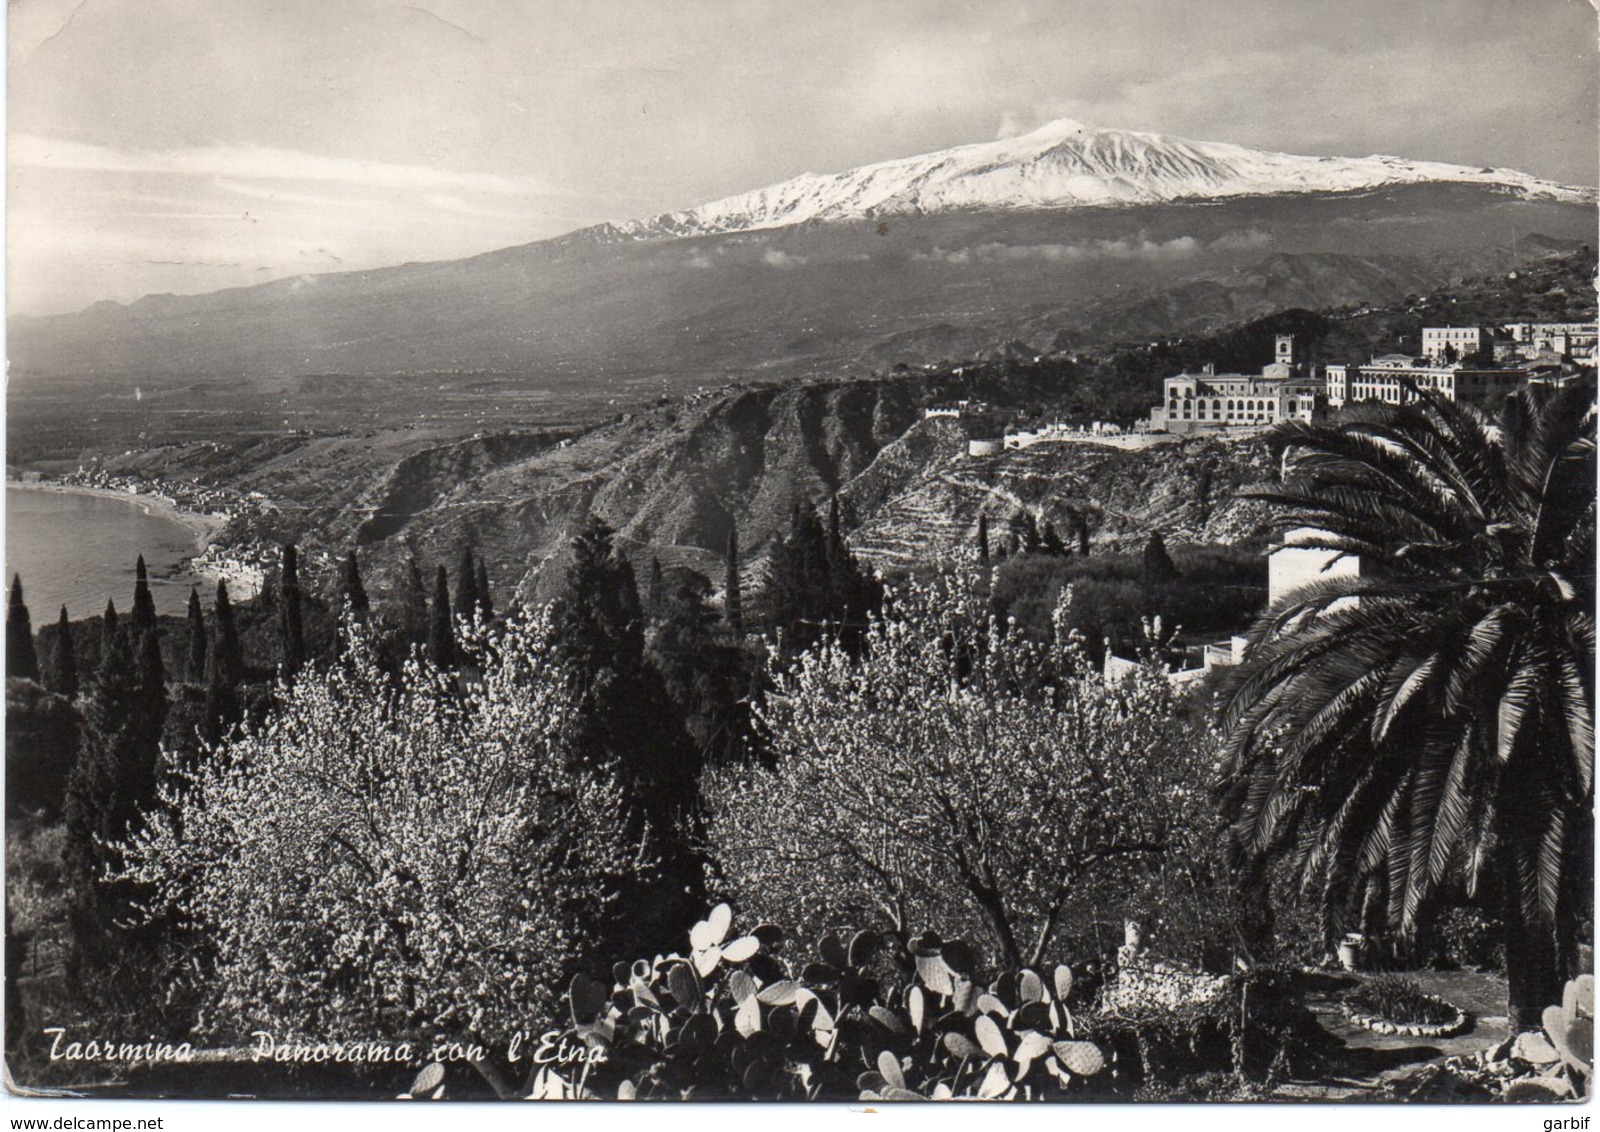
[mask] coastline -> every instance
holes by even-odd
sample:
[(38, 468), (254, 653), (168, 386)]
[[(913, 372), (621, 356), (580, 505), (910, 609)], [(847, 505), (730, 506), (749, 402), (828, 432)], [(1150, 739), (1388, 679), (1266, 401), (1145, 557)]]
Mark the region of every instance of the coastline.
[(221, 515), (185, 510), (163, 497), (142, 493), (133, 493), (111, 489), (72, 485), (44, 481), (28, 482), (7, 478), (6, 487), (22, 490), (82, 495), (133, 502), (139, 505), (147, 514), (177, 522), (189, 530), (194, 540), (196, 556), (202, 554), (225, 525), (228, 519)]

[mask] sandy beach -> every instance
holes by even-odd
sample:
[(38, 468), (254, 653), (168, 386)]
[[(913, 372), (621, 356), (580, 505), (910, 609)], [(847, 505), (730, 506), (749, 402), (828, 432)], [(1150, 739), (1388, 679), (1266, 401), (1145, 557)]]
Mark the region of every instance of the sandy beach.
[(105, 488), (98, 488), (47, 482), (30, 482), (7, 480), (6, 487), (15, 489), (90, 496), (136, 502), (146, 514), (178, 522), (189, 530), (195, 538), (195, 554), (202, 553), (227, 521), (224, 516), (185, 510), (162, 497)]

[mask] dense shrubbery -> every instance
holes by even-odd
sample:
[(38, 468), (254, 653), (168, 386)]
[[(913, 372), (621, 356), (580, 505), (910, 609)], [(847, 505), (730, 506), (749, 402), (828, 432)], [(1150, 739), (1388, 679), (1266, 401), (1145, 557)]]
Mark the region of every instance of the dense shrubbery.
[(5, 775), (7, 817), (37, 813), (47, 820), (59, 817), (69, 775), (78, 755), (80, 721), (69, 700), (26, 680), (10, 678), (6, 681)]
[(1229, 1100), (1260, 1099), (1271, 1094), (1274, 1084), (1289, 1076), (1304, 1078), (1318, 1072), (1332, 1044), (1291, 984), (1297, 976), (1286, 969), (1267, 966), (1236, 972), (1220, 980), (1220, 988), (1200, 1000), (1178, 1005), (1153, 1004), (1145, 1008), (1104, 1011), (1089, 1023), (1093, 1035), (1138, 1086), (1135, 1100)]
[(1059, 595), (1070, 586), (1074, 598), (1065, 624), (1081, 633), (1089, 650), (1097, 656), (1105, 639), (1126, 646), (1138, 640), (1142, 621), (1153, 616), (1190, 634), (1230, 631), (1266, 604), (1265, 557), (1248, 547), (1206, 547), (1179, 548), (1171, 555), (1177, 576), (1152, 576), (1140, 555), (1109, 555), (1063, 557), (1024, 555), (1003, 562), (996, 571), (993, 593), (994, 608), (1002, 619), (1013, 618), (1021, 631), (1038, 640), (1049, 639), (1054, 632)]
[(1472, 906), (1453, 906), (1438, 916), (1430, 928), (1434, 953), (1432, 957), (1436, 962), (1498, 971), (1504, 964), (1504, 926), (1498, 918)]

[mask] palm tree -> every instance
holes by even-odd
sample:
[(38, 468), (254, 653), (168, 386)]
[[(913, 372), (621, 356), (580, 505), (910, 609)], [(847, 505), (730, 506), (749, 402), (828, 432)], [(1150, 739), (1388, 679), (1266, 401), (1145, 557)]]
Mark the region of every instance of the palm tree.
[(1275, 434), (1286, 455), (1282, 484), (1249, 494), (1283, 507), (1296, 544), (1360, 558), (1361, 576), (1320, 581), (1280, 600), (1256, 625), (1246, 663), (1237, 673), (1223, 714), (1228, 737), (1217, 789), (1238, 849), (1253, 864), (1286, 856), (1333, 921), (1367, 895), (1402, 938), (1413, 938), (1441, 897), (1457, 886), (1476, 899), (1495, 895), (1505, 924), (1510, 1007), (1515, 1023), (1532, 1025), (1575, 968), (1578, 926), (1592, 907), (1594, 574), (1595, 568), (1595, 385), (1592, 377), (1561, 389), (1527, 389), (1508, 399), (1501, 419), (1424, 393), (1412, 404), (1358, 409), (1338, 422), (1284, 424)]

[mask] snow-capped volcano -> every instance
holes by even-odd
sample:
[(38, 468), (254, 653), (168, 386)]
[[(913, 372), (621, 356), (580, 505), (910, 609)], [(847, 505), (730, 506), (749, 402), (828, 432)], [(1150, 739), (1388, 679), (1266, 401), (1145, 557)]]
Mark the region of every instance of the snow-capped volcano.
[(1594, 202), (1597, 191), (1544, 181), (1514, 170), (1479, 168), (1385, 156), (1358, 158), (1316, 157), (1255, 150), (1227, 143), (1194, 141), (1150, 133), (1093, 127), (1063, 118), (1021, 136), (871, 164), (837, 174), (810, 174), (685, 210), (615, 226), (612, 231), (630, 237), (683, 236), (778, 228), (808, 222), (923, 214), (960, 209), (1031, 209), (1142, 204), (1194, 199), (1290, 193), (1341, 192), (1423, 182), (1461, 182), (1501, 187), (1520, 196), (1580, 203)]

